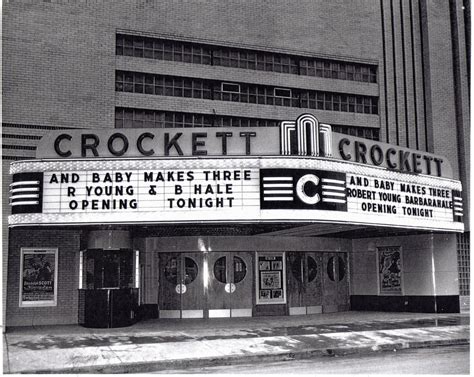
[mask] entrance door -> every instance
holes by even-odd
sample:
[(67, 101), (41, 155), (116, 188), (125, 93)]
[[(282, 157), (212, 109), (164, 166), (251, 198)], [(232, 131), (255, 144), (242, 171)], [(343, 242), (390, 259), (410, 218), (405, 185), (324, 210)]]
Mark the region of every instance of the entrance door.
[(322, 272), (323, 276), (323, 312), (329, 312), (344, 311), (349, 309), (348, 275), (347, 260), (347, 253), (323, 253), (323, 260)]
[(252, 284), (253, 280), (252, 267), (252, 257), (251, 253), (245, 252), (234, 252), (230, 253), (218, 252), (213, 252), (209, 254), (209, 265), (210, 281), (208, 293), (208, 297), (209, 317), (239, 317), (252, 315)]
[(321, 274), (322, 254), (314, 252), (293, 252), (288, 254), (288, 293), (289, 311), (290, 315), (321, 313), (322, 297), (322, 279)]
[(159, 298), (160, 318), (203, 318), (204, 294), (202, 278), (202, 254), (198, 253), (162, 253), (160, 256), (160, 291)]

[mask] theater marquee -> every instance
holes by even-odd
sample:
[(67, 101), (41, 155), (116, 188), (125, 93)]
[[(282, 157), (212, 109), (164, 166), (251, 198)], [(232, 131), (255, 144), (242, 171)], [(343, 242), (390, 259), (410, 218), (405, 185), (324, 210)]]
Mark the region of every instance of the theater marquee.
[[(319, 127), (312, 116), (304, 116), (295, 123), (283, 122), (280, 133), (271, 132), (264, 138), (260, 129), (239, 131), (235, 145), (230, 141), (234, 130), (220, 130), (221, 135), (208, 144), (203, 132), (198, 132), (199, 136), (164, 136), (164, 151), (180, 150), (183, 156), (173, 156), (116, 158), (108, 156), (102, 159), (74, 156), (12, 163), (13, 181), (11, 191), (12, 215), (9, 219), (10, 225), (204, 222), (329, 222), (389, 226), (408, 228), (459, 231), (463, 231), (461, 183), (450, 178), (450, 167), (441, 157), (408, 150), (396, 150), (390, 146), (332, 133), (329, 126)], [(63, 144), (64, 141), (82, 140), (93, 155), (107, 154), (107, 149), (99, 149), (101, 138), (97, 136), (92, 145), (88, 139), (77, 136), (56, 138), (54, 134), (47, 138), (62, 153), (77, 151), (85, 147)], [(184, 155), (185, 147), (176, 143), (182, 138), (189, 141), (191, 153), (221, 149), (238, 154), (217, 156), (200, 153), (199, 158)], [(129, 149), (130, 141), (134, 136), (137, 141), (146, 132), (140, 129), (138, 134), (120, 136), (121, 147), (107, 140), (113, 151)], [(252, 139), (265, 141), (268, 156), (253, 156), (251, 150), (259, 150), (259, 144), (252, 144)], [(268, 139), (271, 135), (279, 137), (277, 150)], [(139, 149), (151, 151), (151, 145), (144, 146), (143, 137)], [(156, 134), (148, 133), (148, 141), (154, 140)], [(38, 149), (46, 151), (44, 144)], [(351, 144), (357, 148), (351, 152)], [(389, 166), (398, 165), (398, 169)]]

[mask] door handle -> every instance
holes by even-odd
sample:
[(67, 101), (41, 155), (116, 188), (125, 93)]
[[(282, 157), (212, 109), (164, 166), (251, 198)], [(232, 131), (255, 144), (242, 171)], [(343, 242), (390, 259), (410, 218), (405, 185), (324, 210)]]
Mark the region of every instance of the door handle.
[(234, 283), (227, 283), (225, 286), (225, 291), (228, 293), (233, 293), (235, 291), (236, 287)]

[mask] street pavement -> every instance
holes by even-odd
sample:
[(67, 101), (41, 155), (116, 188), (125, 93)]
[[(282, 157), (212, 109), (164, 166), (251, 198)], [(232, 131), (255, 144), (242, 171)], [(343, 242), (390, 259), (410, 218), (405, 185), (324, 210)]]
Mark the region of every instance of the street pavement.
[(24, 327), (8, 328), (4, 336), (4, 373), (117, 373), (183, 369), (208, 366), (279, 361), (354, 354), (369, 354), (380, 351), (469, 344), (469, 314), (391, 313), (369, 312), (346, 312), (303, 316), (209, 319), (188, 319), (184, 320), (164, 319), (142, 321), (130, 327), (110, 329), (88, 329), (77, 325)]
[(325, 357), (300, 360), (281, 361), (268, 363), (264, 362), (257, 363), (206, 367), (175, 370), (163, 370), (155, 372), (161, 374), (239, 374), (255, 375), (264, 374), (280, 375), (295, 374), (330, 375), (334, 374), (343, 375), (363, 374), (382, 375), (422, 374), (437, 375), (469, 375), (470, 364), (469, 355), (469, 345), (454, 346), (408, 349), (398, 350), (394, 352), (374, 352), (370, 354), (362, 355), (357, 354), (340, 357)]

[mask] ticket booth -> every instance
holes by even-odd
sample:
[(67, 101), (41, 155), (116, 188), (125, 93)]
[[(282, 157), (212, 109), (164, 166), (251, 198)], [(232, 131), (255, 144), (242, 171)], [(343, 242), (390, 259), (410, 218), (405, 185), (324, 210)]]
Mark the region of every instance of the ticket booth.
[(79, 314), (82, 326), (96, 328), (108, 328), (128, 326), (136, 322), (136, 314), (138, 306), (138, 288), (136, 288), (136, 253), (131, 249), (128, 232), (116, 231), (94, 231), (89, 233), (88, 248), (80, 253), (80, 282), (82, 286), (79, 290)]

